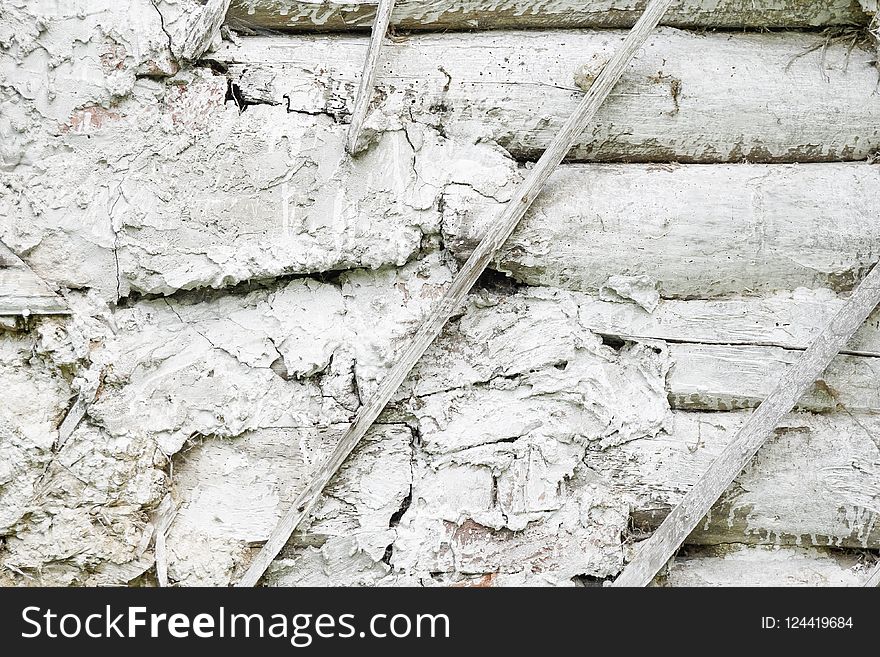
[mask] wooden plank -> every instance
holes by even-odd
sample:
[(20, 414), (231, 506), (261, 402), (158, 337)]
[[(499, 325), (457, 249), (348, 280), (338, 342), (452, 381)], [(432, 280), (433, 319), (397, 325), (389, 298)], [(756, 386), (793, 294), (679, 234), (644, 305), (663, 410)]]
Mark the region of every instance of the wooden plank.
[[(573, 28), (630, 28), (646, 5), (644, 0), (419, 0), (400, 0), (392, 16), (392, 25), (405, 30), (509, 29), (564, 27)], [(856, 3), (846, 0), (829, 0), (825, 2), (792, 2), (785, 0), (675, 0), (661, 23), (677, 27), (720, 28), (726, 29), (819, 27), (833, 25), (866, 25), (868, 18)], [(227, 16), (227, 23), (234, 28), (261, 28), (296, 31), (339, 31), (369, 28), (376, 12), (377, 0), (233, 0)]]
[[(586, 296), (578, 298), (578, 316), (584, 326), (594, 332), (623, 339), (658, 340), (685, 343), (776, 347), (803, 350), (845, 303), (845, 299), (825, 290), (800, 289), (794, 292), (782, 292), (766, 297), (702, 300), (662, 299), (651, 313), (634, 303), (609, 302)], [(880, 311), (875, 311), (840, 353), (852, 355), (880, 356)]]
[(645, 42), (672, 0), (653, 0), (613, 58), (608, 62), (584, 96), (576, 110), (531, 171), (512, 201), (499, 217), (493, 230), (487, 234), (454, 278), (445, 295), (425, 321), (373, 395), (358, 411), (355, 421), (340, 441), (333, 453), (316, 472), (314, 478), (276, 527), (239, 582), (237, 586), (254, 586), (289, 539), (293, 532), (317, 501), (322, 491), (384, 408), (400, 385), (460, 305), (493, 256), (498, 252), (555, 168), (562, 160), (575, 142), (576, 136), (583, 132), (622, 75), (632, 59)]
[(394, 0), (379, 0), (378, 10), (376, 12), (368, 51), (361, 77), (346, 142), (346, 149), (349, 154), (355, 154), (358, 150), (358, 138), (371, 101), (373, 88), (379, 65), (379, 56), (394, 6)]
[(865, 582), (863, 586), (866, 587), (880, 587), (880, 564), (878, 564)]
[[(801, 351), (762, 346), (685, 344), (669, 343), (667, 347), (673, 363), (666, 382), (670, 405), (681, 409), (722, 411), (754, 408), (770, 395), (777, 381), (801, 356)], [(798, 408), (821, 412), (842, 408), (853, 412), (880, 413), (880, 358), (838, 355), (829, 365), (818, 381), (809, 387), (797, 404)]]
[(178, 511), (178, 506), (168, 493), (162, 500), (152, 519), (155, 563), (158, 586), (163, 587), (169, 587), (168, 572), (168, 558), (166, 540), (168, 530)]
[(615, 582), (614, 586), (647, 586), (736, 477), (755, 455), (784, 415), (789, 412), (861, 325), (880, 301), (880, 267), (875, 266), (858, 286), (847, 303), (836, 315), (795, 364), (791, 366), (768, 397), (750, 417), (734, 439), (650, 538), (641, 545), (635, 557), (627, 566)]
[(4, 245), (0, 242), (0, 315), (23, 316), (49, 314), (68, 314), (69, 310), (63, 300), (48, 287), (23, 261)]
[[(183, 25), (171, 27), (172, 33), (168, 33), (163, 16), (162, 28), (169, 37), (169, 46), (174, 56), (191, 61), (199, 59), (210, 47), (214, 39), (219, 36), (219, 29), (228, 11), (230, 4), (230, 0), (200, 0), (200, 9), (192, 5), (187, 8), (190, 14), (186, 16)], [(154, 4), (156, 11), (161, 13), (159, 7)]]
[[(818, 414), (800, 411), (785, 416), (770, 440), (689, 535), (685, 543), (705, 545), (734, 543), (827, 546), (870, 549), (880, 549), (880, 487), (876, 459), (880, 421), (877, 415), (838, 412)], [(750, 412), (706, 412), (674, 411), (665, 431), (603, 450), (588, 449), (582, 462), (602, 485), (607, 485), (614, 496), (630, 500), (630, 518), (637, 538), (655, 530), (729, 444), (747, 420)]]
[(844, 551), (809, 548), (769, 546), (730, 546), (690, 548), (684, 558), (676, 559), (668, 574), (663, 577), (662, 586), (673, 587), (745, 587), (759, 587), (778, 586), (791, 587), (856, 586), (864, 576), (857, 556)]
[(57, 449), (63, 447), (87, 413), (89, 404), (93, 402), (95, 398), (95, 394), (80, 393), (75, 399), (58, 428)]
[[(664, 298), (704, 299), (733, 295), (756, 295), (801, 287), (849, 290), (880, 255), (880, 193), (880, 167), (861, 163), (839, 164), (681, 166), (584, 164), (561, 167), (550, 180), (546, 190), (512, 235), (493, 267), (526, 284), (555, 286), (595, 293), (614, 275), (647, 276)], [(466, 257), (500, 203), (477, 194), (463, 185), (444, 192), (444, 243), (459, 257)]]
[[(863, 160), (880, 147), (880, 105), (876, 101), (877, 70), (871, 65), (876, 53), (833, 41), (823, 50), (824, 37), (808, 32), (695, 34), (663, 27), (647, 44), (588, 130), (578, 137), (568, 160), (636, 162), (801, 162)], [(376, 88), (376, 104), (364, 127), (376, 130), (399, 130), (401, 122), (416, 121), (466, 139), (497, 142), (517, 159), (537, 160), (575, 108), (591, 72), (611, 55), (626, 33), (607, 31), (529, 31), (414, 35), (404, 40), (383, 44), (383, 72)], [(238, 45), (225, 42), (212, 57), (224, 63), (246, 99), (275, 103), (296, 112), (317, 113), (341, 118), (351, 110), (367, 42), (364, 37), (347, 35), (303, 35), (243, 38)]]

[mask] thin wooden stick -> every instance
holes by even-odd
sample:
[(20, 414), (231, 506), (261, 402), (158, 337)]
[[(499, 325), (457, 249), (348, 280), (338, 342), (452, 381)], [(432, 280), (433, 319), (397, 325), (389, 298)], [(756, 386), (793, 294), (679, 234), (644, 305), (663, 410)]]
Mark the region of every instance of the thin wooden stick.
[(309, 484), (275, 528), (237, 586), (254, 586), (318, 499), (323, 489), (376, 419), (408, 374), (442, 329), (450, 317), (461, 304), (475, 282), (501, 248), (554, 170), (558, 166), (604, 102), (634, 56), (673, 0), (652, 0), (617, 52), (601, 72), (572, 115), (566, 122), (520, 187), (516, 195), (505, 207), (454, 279), (445, 295), (424, 322), (397, 362), (369, 400), (359, 410), (357, 416), (328, 459), (318, 468)]
[(880, 302), (880, 266), (875, 265), (845, 304), (823, 329), (795, 363), (790, 366), (772, 391), (735, 435), (731, 442), (662, 523), (650, 538), (640, 545), (638, 552), (614, 583), (614, 586), (646, 586), (667, 562), (737, 476), (754, 457), (781, 420), (812, 385)]
[(372, 28), (368, 54), (363, 69), (356, 98), (346, 142), (346, 151), (353, 156), (357, 151), (357, 143), (368, 109), (379, 64), (379, 57), (381, 48), (390, 20), (394, 6), (394, 0), (379, 0), (375, 18)]
[(65, 416), (58, 429), (58, 436), (55, 448), (60, 450), (70, 437), (86, 414), (90, 403), (94, 401), (94, 394), (88, 395), (81, 393), (77, 397)]
[(169, 587), (169, 578), (168, 580), (166, 534), (178, 512), (178, 508), (170, 494), (165, 496), (159, 506), (154, 519), (154, 553), (156, 570), (159, 587)]
[(880, 564), (879, 562), (863, 585), (863, 587), (873, 588), (880, 587)]

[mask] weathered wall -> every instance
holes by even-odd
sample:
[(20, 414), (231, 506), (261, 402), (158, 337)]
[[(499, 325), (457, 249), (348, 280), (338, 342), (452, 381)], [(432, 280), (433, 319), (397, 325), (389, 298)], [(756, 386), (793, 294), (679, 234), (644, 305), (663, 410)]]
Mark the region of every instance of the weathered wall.
[[(0, 241), (10, 249), (0, 266), (0, 373), (0, 583), (7, 585), (140, 583), (229, 584), (243, 568), (450, 281), (493, 210), (508, 200), (527, 165), (577, 100), (580, 65), (613, 48), (622, 32), (540, 32), (416, 37), (388, 48), (364, 155), (349, 160), (341, 148), (366, 39), (352, 36), (220, 37), (226, 2), (131, 0), (122, 4), (0, 0)], [(836, 40), (823, 53), (819, 34), (696, 34), (666, 28), (658, 32), (608, 105), (598, 135), (586, 135), (574, 158), (593, 162), (563, 166), (499, 259), (405, 384), (266, 576), (266, 584), (575, 585), (615, 577), (638, 542), (676, 503), (878, 254), (878, 167), (863, 161), (878, 145), (876, 53)], [(880, 547), (877, 366), (880, 320), (875, 314), (689, 540), (693, 547), (658, 584), (724, 584), (764, 574), (781, 584), (855, 584)], [(488, 58), (481, 82), (471, 63), (477, 46)], [(61, 424), (71, 407), (85, 411), (82, 421)], [(646, 134), (666, 142), (643, 154)]]
[[(643, 162), (795, 162), (861, 160), (880, 146), (880, 115), (875, 96), (879, 73), (871, 49), (853, 47), (852, 38), (813, 33), (700, 33), (660, 27), (647, 43), (568, 156), (571, 160)], [(496, 141), (517, 159), (536, 159), (577, 105), (583, 90), (627, 33), (619, 30), (579, 31), (544, 30), (414, 35), (387, 44), (374, 109), (364, 127), (369, 131), (394, 129), (407, 120), (432, 126), (457, 139)], [(212, 56), (228, 67), (245, 100), (272, 104), (291, 111), (344, 116), (350, 108), (368, 41), (364, 36), (339, 35), (327, 36), (305, 35), (294, 37), (256, 37), (223, 46)]]
[[(391, 25), (407, 30), (484, 29), (516, 29), (559, 27), (612, 28), (631, 27), (645, 7), (645, 0), (401, 0), (395, 3)], [(797, 0), (680, 0), (674, 2), (661, 21), (664, 25), (705, 28), (786, 28), (866, 24), (868, 19), (864, 9), (854, 0), (827, 0), (820, 2)], [(371, 27), (377, 0), (233, 0), (229, 12), (230, 24), (240, 29), (265, 29), (303, 31), (335, 31)]]

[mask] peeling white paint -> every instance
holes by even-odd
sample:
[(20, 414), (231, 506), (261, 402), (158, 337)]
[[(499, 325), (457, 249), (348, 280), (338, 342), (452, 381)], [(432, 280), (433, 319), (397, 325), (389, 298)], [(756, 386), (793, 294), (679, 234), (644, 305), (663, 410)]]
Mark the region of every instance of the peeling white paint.
[[(235, 579), (450, 283), (490, 212), (510, 200), (525, 165), (512, 159), (539, 148), (578, 93), (571, 74), (584, 57), (609, 50), (621, 33), (540, 32), (418, 37), (394, 46), (365, 133), (371, 149), (353, 161), (342, 154), (345, 124), (365, 39), (355, 37), (243, 37), (237, 46), (218, 43), (224, 0), (127, 0), (121, 3), (0, 0), (0, 238), (62, 297), (71, 315), (20, 318), (0, 323), (0, 585), (228, 584)], [(752, 406), (843, 298), (877, 250), (876, 166), (837, 163), (787, 165), (564, 165), (490, 272), (433, 345), (267, 574), (266, 585), (568, 585), (616, 576), (631, 552), (634, 531), (650, 528), (697, 478), (746, 415), (706, 410)], [(694, 543), (785, 544), (783, 550), (745, 550), (689, 558), (669, 574), (669, 583), (726, 583), (734, 566), (746, 573), (764, 563), (779, 583), (848, 583), (858, 571), (839, 547), (880, 547), (875, 367), (880, 329), (873, 317), (808, 398), (792, 416), (691, 538)], [(624, 91), (647, 95), (657, 117), (651, 129), (670, 125), (688, 138), (705, 94), (690, 62), (694, 48), (743, 54), (740, 84), (773, 78), (791, 93), (820, 79), (819, 52), (795, 60), (787, 74), (768, 72), (809, 43), (810, 35), (697, 35), (661, 30)], [(839, 43), (828, 50), (815, 127), (844, 137), (817, 156), (803, 130), (767, 144), (756, 128), (752, 145), (776, 157), (851, 159), (873, 147), (876, 73), (855, 50), (846, 74)], [(675, 142), (673, 151), (715, 162), (740, 159), (752, 146)], [(479, 83), (472, 72), (476, 46), (494, 52)], [(526, 2), (494, 4), (519, 16), (537, 15)], [(510, 54), (535, 58), (522, 67), (500, 63)], [(403, 79), (430, 70), (419, 89)], [(558, 87), (521, 84), (543, 75)], [(71, 407), (83, 416), (58, 430)], [(835, 6), (809, 20), (836, 20)], [(782, 567), (783, 553), (805, 570)], [(850, 121), (827, 121), (846, 107)], [(591, 4), (611, 11), (621, 2)]]
[[(570, 160), (605, 162), (811, 162), (862, 160), (878, 147), (880, 114), (874, 93), (878, 80), (873, 49), (863, 46), (851, 48), (841, 38), (826, 44), (823, 36), (802, 32), (744, 33), (697, 33), (659, 27), (640, 52), (594, 120), (568, 154)], [(459, 140), (496, 141), (518, 159), (535, 160), (544, 151), (583, 96), (573, 77), (583, 63), (609, 56), (625, 37), (626, 31), (528, 30), (416, 35), (384, 44), (374, 107), (370, 117), (374, 129), (395, 130), (410, 120), (430, 125)], [(214, 56), (225, 64), (242, 89), (283, 106), (302, 112), (350, 111), (369, 37), (344, 35), (300, 35), (282, 40), (272, 36), (255, 36), (221, 47)], [(474, 52), (484, 54), (475, 68)]]
[(869, 572), (866, 563), (860, 563), (855, 556), (814, 549), (767, 547), (728, 546), (701, 550), (689, 550), (687, 555), (676, 559), (663, 583), (668, 586), (698, 586), (702, 587), (735, 586), (787, 586), (813, 587), (832, 586), (841, 587), (860, 586)]

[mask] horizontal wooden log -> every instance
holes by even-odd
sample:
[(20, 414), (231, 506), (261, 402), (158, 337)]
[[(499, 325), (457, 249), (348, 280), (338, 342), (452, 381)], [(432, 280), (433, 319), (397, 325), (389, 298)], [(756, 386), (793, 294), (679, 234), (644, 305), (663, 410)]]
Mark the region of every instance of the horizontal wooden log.
[[(880, 472), (877, 461), (880, 420), (876, 415), (836, 414), (824, 415), (799, 412), (790, 414), (750, 465), (689, 537), (688, 543), (709, 544), (738, 542), (880, 548)], [(748, 412), (716, 413), (677, 412), (670, 431), (600, 451), (587, 451), (584, 462), (599, 478), (620, 494), (635, 496), (631, 516), (637, 536), (654, 530), (708, 467), (747, 418)]]
[[(670, 344), (669, 348), (674, 364), (667, 378), (667, 387), (670, 404), (677, 408), (705, 410), (732, 410), (756, 407), (765, 400), (776, 383), (784, 373), (799, 357), (802, 352), (774, 347), (757, 347), (687, 344)], [(840, 355), (832, 363), (823, 375), (797, 404), (798, 408), (820, 411), (827, 411), (841, 408), (851, 411), (880, 413), (880, 358)]]
[[(672, 407), (696, 410), (732, 410), (756, 407), (766, 397), (773, 385), (845, 301), (826, 290), (814, 291), (803, 289), (766, 298), (703, 301), (661, 300), (651, 314), (634, 303), (608, 302), (589, 297), (579, 297), (579, 318), (583, 325), (613, 341), (663, 341), (674, 364), (666, 377), (667, 394)], [(821, 378), (798, 403), (799, 408), (820, 411), (840, 409), (871, 413), (880, 411), (877, 383), (880, 379), (880, 311), (875, 311)]]
[(29, 268), (10, 250), (4, 245), (0, 244), (0, 315), (24, 316), (46, 314), (67, 314), (69, 310), (63, 300), (56, 294)]
[(866, 564), (856, 553), (840, 550), (790, 547), (729, 545), (725, 546), (688, 547), (678, 554), (666, 574), (655, 581), (661, 586), (676, 587), (736, 587), (749, 586), (753, 587), (782, 586), (788, 587), (847, 586), (858, 586), (867, 574)]
[[(565, 27), (572, 28), (630, 28), (645, 7), (645, 0), (542, 0), (401, 0), (396, 3), (391, 25), (406, 30), (509, 29)], [(674, 2), (661, 24), (679, 27), (723, 28), (772, 28), (815, 27), (833, 25), (866, 25), (867, 17), (857, 4), (848, 0), (829, 0), (825, 2), (807, 2), (800, 0), (679, 0)], [(232, 0), (226, 21), (232, 28), (247, 29), (263, 28), (296, 31), (338, 31), (369, 28), (376, 11), (377, 0)]]
[[(688, 299), (764, 293), (801, 287), (848, 290), (880, 256), (880, 194), (875, 193), (880, 179), (880, 168), (863, 164), (816, 164), (781, 166), (726, 165), (722, 166), (573, 165), (560, 168), (509, 240), (495, 267), (529, 285), (551, 285), (597, 293), (615, 276), (643, 276), (663, 297)], [(447, 246), (461, 258), (467, 255), (500, 203), (459, 185), (444, 194), (444, 235)]]
[[(573, 160), (595, 161), (772, 162), (860, 160), (880, 147), (880, 108), (875, 95), (878, 78), (874, 53), (836, 41), (826, 44), (823, 35), (804, 33), (734, 34), (694, 34), (663, 27), (652, 37), (568, 157)], [(518, 159), (536, 159), (571, 114), (597, 71), (618, 47), (625, 33), (618, 31), (537, 31), (415, 36), (386, 44), (377, 89), (378, 101), (367, 120), (365, 130), (399, 129), (402, 121), (412, 120), (436, 126), (447, 134), (496, 141)], [(295, 112), (326, 113), (339, 118), (350, 113), (357, 80), (369, 40), (363, 36), (250, 37), (235, 44), (226, 43), (212, 57), (227, 66), (245, 101), (274, 103)]]
[[(845, 301), (828, 290), (799, 289), (793, 292), (783, 292), (767, 297), (714, 300), (660, 300), (651, 313), (636, 304), (607, 301), (586, 297), (579, 299), (579, 319), (590, 330), (600, 334), (626, 339), (654, 339), (674, 342), (777, 347), (803, 350)], [(880, 310), (876, 310), (852, 339), (842, 353), (855, 355), (880, 356)]]

